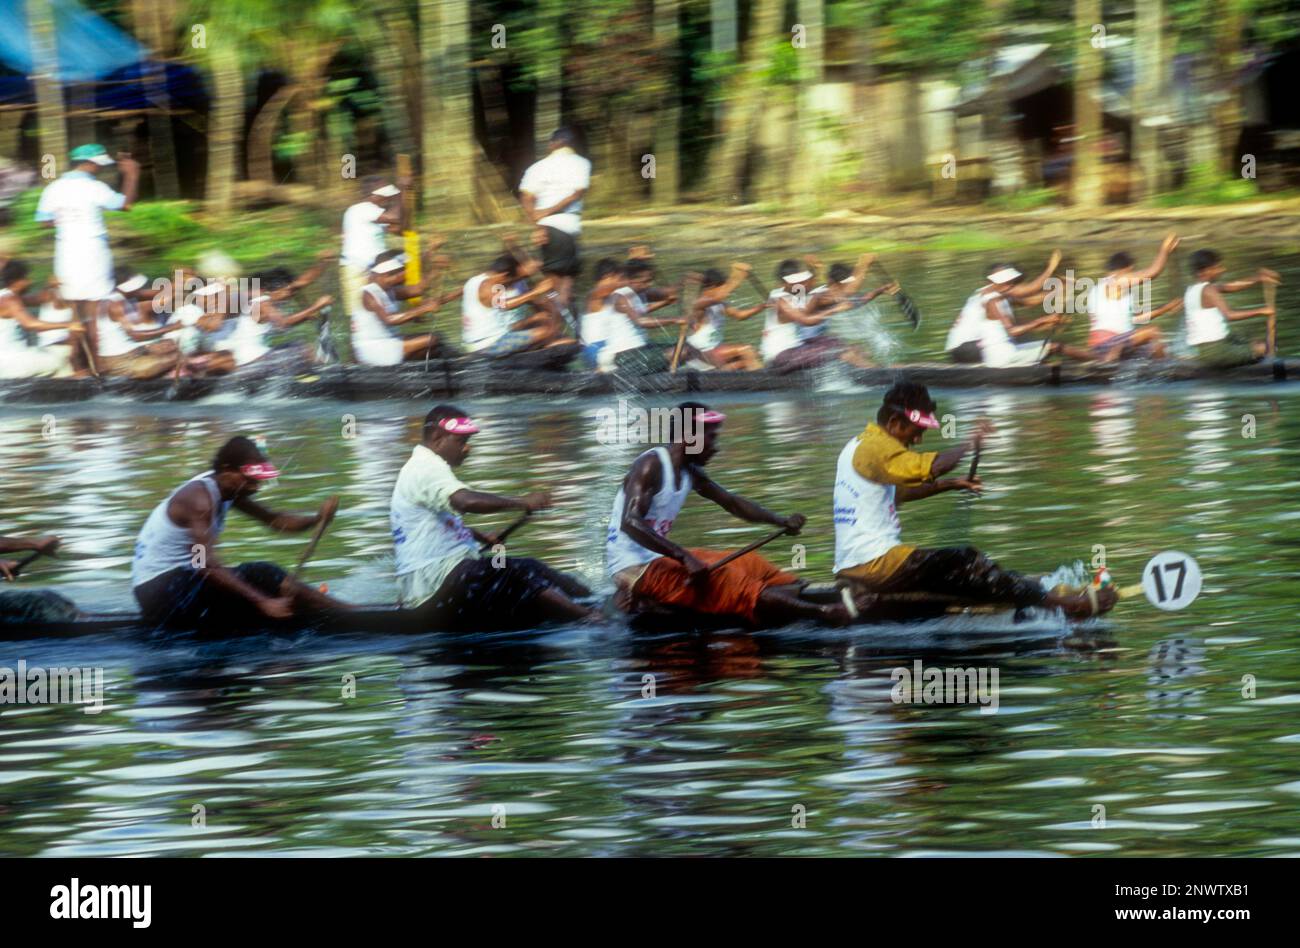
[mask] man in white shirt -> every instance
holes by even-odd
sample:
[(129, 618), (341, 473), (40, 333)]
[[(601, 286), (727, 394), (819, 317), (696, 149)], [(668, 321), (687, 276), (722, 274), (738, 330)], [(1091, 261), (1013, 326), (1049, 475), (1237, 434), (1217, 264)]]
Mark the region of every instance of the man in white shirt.
[(403, 189), (381, 176), (371, 175), (362, 179), (361, 188), (362, 200), (350, 206), (343, 215), (340, 266), (341, 300), (352, 301), (358, 297), (362, 288), (369, 279), (369, 271), (379, 255), (388, 249), (387, 233), (391, 230), (401, 231), (404, 227), (406, 210)]
[(577, 237), (581, 231), (583, 200), (590, 185), (591, 163), (575, 152), (576, 136), (570, 129), (562, 128), (552, 134), (548, 144), (548, 155), (525, 170), (520, 186), (520, 199), (528, 219), (538, 225), (543, 254), (543, 272), (555, 277), (561, 306), (568, 308), (571, 302), (573, 280), (581, 269)]
[[(129, 210), (138, 196), (139, 164), (127, 155), (120, 155), (117, 163), (99, 144), (87, 144), (74, 149), (70, 156), (72, 168), (45, 188), (39, 200), (34, 219), (55, 229), (54, 273), (59, 282), (62, 299), (72, 303), (77, 321), (86, 328), (84, 348), (75, 354), (77, 367), (98, 373), (94, 362), (97, 346), (92, 304), (113, 292), (114, 268), (103, 214), (104, 210)], [(99, 172), (116, 163), (120, 166), (122, 192), (117, 192), (96, 177)]]
[(591, 595), (584, 585), (535, 559), (504, 556), (504, 546), (489, 557), (479, 557), (479, 544), (498, 546), (498, 537), (467, 528), (460, 515), (519, 510), (532, 512), (552, 506), (549, 490), (516, 498), (470, 490), (453, 473), (470, 454), (469, 438), (481, 429), (460, 408), (439, 404), (427, 414), (422, 430), (422, 438), (399, 475), (391, 497), (390, 517), (401, 606), (421, 612), (429, 629), (492, 630), (527, 628), (547, 620), (587, 620), (594, 612), (570, 598)]

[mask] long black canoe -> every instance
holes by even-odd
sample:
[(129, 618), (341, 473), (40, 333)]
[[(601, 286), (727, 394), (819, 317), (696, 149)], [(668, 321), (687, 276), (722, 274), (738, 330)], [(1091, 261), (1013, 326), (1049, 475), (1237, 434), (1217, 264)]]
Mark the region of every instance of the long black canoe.
[(8, 380), (0, 383), (0, 402), (24, 404), (71, 403), (106, 397), (148, 402), (189, 401), (225, 394), (350, 401), (407, 400), (528, 395), (566, 397), (650, 394), (749, 393), (879, 389), (903, 377), (938, 389), (1156, 385), (1161, 383), (1266, 384), (1300, 380), (1300, 360), (1275, 360), (1227, 369), (1207, 368), (1188, 361), (1126, 362), (1107, 364), (1054, 364), (1007, 368), (931, 363), (857, 369), (840, 364), (785, 374), (768, 369), (751, 372), (700, 371), (693, 369), (639, 376), (529, 367), (464, 358), (431, 360), (392, 367), (333, 365), (294, 371), (269, 371), (255, 365), (221, 377), (138, 381), (124, 378)]

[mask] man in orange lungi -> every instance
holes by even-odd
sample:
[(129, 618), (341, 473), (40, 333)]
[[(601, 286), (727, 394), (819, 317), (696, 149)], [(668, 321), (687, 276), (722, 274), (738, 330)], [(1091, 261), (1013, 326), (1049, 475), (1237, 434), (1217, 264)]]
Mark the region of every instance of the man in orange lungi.
[(669, 443), (643, 452), (634, 462), (612, 506), (606, 543), (607, 570), (617, 587), (616, 604), (632, 612), (653, 604), (736, 618), (753, 625), (777, 625), (800, 619), (841, 626), (854, 618), (847, 604), (819, 604), (799, 599), (800, 577), (778, 568), (758, 553), (750, 553), (710, 570), (727, 552), (677, 546), (667, 536), (688, 495), (693, 491), (739, 519), (784, 527), (791, 535), (800, 533), (806, 518), (799, 514), (783, 517), (721, 487), (705, 473), (705, 467), (718, 451), (719, 433), (726, 416), (696, 401), (679, 405), (669, 417)]

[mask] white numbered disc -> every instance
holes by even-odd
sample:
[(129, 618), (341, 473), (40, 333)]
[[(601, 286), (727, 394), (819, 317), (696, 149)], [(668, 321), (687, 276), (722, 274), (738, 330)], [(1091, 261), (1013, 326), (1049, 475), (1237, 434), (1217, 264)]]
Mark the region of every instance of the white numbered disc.
[(1151, 604), (1162, 610), (1173, 611), (1184, 609), (1197, 598), (1201, 590), (1202, 578), (1199, 566), (1191, 556), (1177, 551), (1164, 551), (1153, 557), (1144, 567), (1142, 583), (1144, 593)]

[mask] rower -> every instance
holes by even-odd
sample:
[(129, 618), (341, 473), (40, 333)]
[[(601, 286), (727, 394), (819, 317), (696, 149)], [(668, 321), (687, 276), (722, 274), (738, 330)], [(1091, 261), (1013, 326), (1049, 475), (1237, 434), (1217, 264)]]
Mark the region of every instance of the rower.
[(995, 367), (1036, 365), (1054, 353), (1078, 360), (1091, 360), (1092, 352), (1051, 340), (1017, 343), (1015, 339), (1036, 331), (1056, 328), (1064, 322), (1062, 314), (1050, 313), (1023, 324), (1015, 323), (1013, 306), (1030, 307), (1040, 305), (1046, 296), (1042, 288), (1060, 263), (1060, 251), (1053, 251), (1048, 266), (1035, 280), (1024, 282), (1022, 273), (1011, 264), (994, 264), (986, 278), (986, 285), (971, 295), (948, 333), (944, 348), (954, 362), (983, 364)]
[(708, 365), (718, 369), (749, 371), (761, 369), (762, 363), (755, 349), (749, 345), (723, 342), (726, 319), (744, 321), (762, 312), (767, 307), (763, 303), (747, 308), (736, 308), (729, 305), (729, 297), (750, 275), (752, 269), (747, 263), (733, 262), (728, 277), (715, 267), (705, 270), (701, 277), (701, 290), (691, 305), (689, 312), (690, 335), (686, 336), (686, 342)]
[(229, 568), (217, 560), (216, 545), (232, 506), (278, 532), (304, 532), (333, 517), (338, 505), (337, 497), (328, 498), (315, 515), (275, 513), (253, 500), (261, 485), (280, 474), (253, 440), (239, 435), (229, 440), (217, 451), (210, 470), (185, 482), (154, 508), (137, 538), (132, 568), (133, 592), (147, 624), (192, 629), (199, 625), (229, 625), (351, 608), (314, 588), (304, 585), (272, 562), (252, 562)]
[(583, 347), (583, 355), (591, 366), (602, 372), (612, 370), (614, 363), (614, 353), (609, 349), (610, 329), (610, 312), (608, 302), (610, 295), (622, 285), (621, 263), (616, 259), (609, 256), (596, 261), (593, 274), (594, 281), (587, 297), (586, 310), (579, 323), (579, 337)]
[(947, 451), (922, 453), (909, 450), (920, 442), (925, 431), (941, 427), (935, 416), (936, 405), (923, 385), (900, 381), (888, 390), (874, 422), (847, 442), (838, 459), (833, 495), (836, 548), (835, 577), (856, 591), (874, 593), (920, 593), (949, 596), (975, 602), (1059, 608), (1074, 617), (1111, 609), (1117, 597), (1113, 586), (1097, 590), (1095, 607), (1088, 594), (1044, 590), (1036, 580), (1004, 570), (972, 546), (923, 549), (902, 544), (897, 505), (954, 490), (981, 491), (982, 483), (977, 476), (942, 479), (971, 450), (978, 451), (992, 429), (986, 421), (978, 422), (973, 438)]
[[(670, 289), (655, 289), (653, 285), (654, 267), (644, 259), (627, 260), (620, 268), (621, 284), (607, 298), (603, 310), (606, 327), (606, 346), (603, 354), (604, 362), (618, 372), (641, 375), (667, 371), (670, 367), (671, 347), (649, 343), (643, 329), (681, 326), (686, 322), (682, 317), (652, 318), (649, 314), (676, 301), (677, 293)], [(644, 295), (653, 293), (656, 298), (648, 303)]]
[(74, 374), (69, 354), (66, 350), (42, 348), (29, 345), (26, 336), (27, 332), (41, 333), (79, 331), (82, 325), (47, 322), (31, 314), (23, 300), (23, 294), (31, 287), (30, 270), (25, 261), (11, 258), (0, 269), (0, 379), (10, 379), (66, 376)]
[[(1144, 269), (1136, 269), (1133, 255), (1123, 251), (1113, 254), (1107, 262), (1107, 273), (1099, 280), (1089, 296), (1088, 308), (1090, 322), (1089, 347), (1098, 361), (1111, 362), (1135, 355), (1158, 359), (1166, 357), (1167, 351), (1164, 338), (1158, 328), (1148, 325), (1152, 320), (1182, 307), (1182, 299), (1176, 299), (1144, 314), (1134, 314), (1133, 288), (1147, 286), (1164, 270), (1170, 255), (1179, 243), (1178, 237), (1171, 233), (1163, 241), (1152, 263)], [(1139, 327), (1134, 325), (1140, 321), (1144, 324)]]
[(685, 402), (670, 414), (670, 443), (645, 451), (634, 461), (613, 501), (606, 538), (606, 569), (616, 586), (615, 604), (630, 613), (662, 606), (736, 618), (753, 625), (778, 625), (801, 619), (836, 625), (848, 624), (852, 616), (845, 604), (826, 605), (800, 600), (801, 577), (781, 570), (753, 551), (710, 570), (710, 566), (727, 557), (727, 552), (681, 547), (668, 538), (671, 527), (692, 491), (742, 520), (784, 527), (790, 534), (798, 534), (806, 520), (800, 513), (782, 517), (741, 496), (728, 492), (707, 475), (704, 469), (717, 452), (720, 430), (726, 416), (698, 402)]
[(419, 612), (429, 628), (488, 630), (526, 628), (541, 620), (570, 621), (591, 619), (596, 613), (571, 599), (591, 594), (583, 584), (532, 558), (479, 556), (479, 544), (495, 546), (498, 538), (466, 527), (461, 515), (514, 510), (533, 512), (551, 507), (551, 494), (544, 490), (516, 498), (473, 490), (461, 482), (454, 472), (471, 453), (469, 438), (481, 429), (462, 410), (451, 405), (437, 405), (425, 416), (421, 440), (400, 472), (391, 497), (390, 517), (401, 606)]
[(271, 291), (253, 297), (241, 305), (241, 311), (226, 345), (238, 368), (265, 360), (274, 353), (295, 356), (309, 362), (314, 358), (310, 347), (287, 345), (277, 348), (270, 344), (271, 332), (284, 331), (314, 318), (334, 301), (329, 294), (319, 296), (311, 305), (294, 313), (285, 314), (279, 308)]
[(1269, 306), (1234, 311), (1228, 304), (1224, 294), (1238, 292), (1253, 286), (1267, 284), (1276, 285), (1281, 281), (1275, 272), (1264, 268), (1259, 269), (1255, 278), (1219, 282), (1227, 271), (1219, 253), (1210, 249), (1201, 249), (1192, 254), (1190, 265), (1196, 282), (1186, 290), (1184, 297), (1186, 341), (1194, 350), (1196, 360), (1203, 365), (1221, 368), (1250, 364), (1268, 355), (1268, 343), (1263, 340), (1250, 340), (1230, 330), (1229, 323), (1254, 318), (1275, 316), (1275, 310)]
[(408, 212), (403, 189), (385, 177), (377, 175), (366, 175), (360, 182), (361, 200), (348, 207), (343, 216), (339, 275), (342, 298), (350, 302), (357, 298), (369, 278), (369, 268), (378, 257), (388, 249), (387, 234), (389, 230), (401, 231), (406, 228)]
[[(442, 267), (425, 268), (425, 281), (417, 286), (405, 285), (406, 257), (397, 250), (382, 252), (370, 268), (371, 279), (351, 302), (351, 338), (354, 358), (359, 363), (369, 365), (392, 365), (442, 352), (443, 344), (439, 336), (433, 333), (404, 337), (394, 332), (396, 327), (436, 312), (443, 304), (459, 295), (459, 290), (446, 297), (430, 296), (428, 285), (436, 274), (440, 275)], [(422, 303), (404, 311), (400, 309), (400, 301), (417, 296), (427, 297)]]
[(553, 300), (555, 281), (553, 277), (545, 277), (531, 288), (526, 279), (537, 271), (538, 263), (532, 260), (522, 262), (512, 255), (504, 254), (495, 259), (485, 271), (467, 280), (462, 291), (462, 346), (468, 352), (499, 358), (531, 350), (572, 343), (572, 339), (565, 337), (563, 317)]
[[(846, 276), (837, 270), (841, 280), (831, 285), (815, 286), (819, 265), (815, 259), (809, 257), (803, 262), (788, 258), (779, 264), (776, 274), (782, 285), (769, 293), (769, 307), (761, 343), (762, 358), (771, 369), (786, 372), (815, 367), (836, 359), (858, 366), (870, 366), (872, 361), (858, 349), (849, 347), (828, 332), (828, 320), (837, 313), (852, 308), (848, 298), (854, 295), (860, 287), (874, 258), (872, 254), (863, 254), (852, 272)], [(872, 297), (890, 289), (888, 285), (873, 292)]]
[(146, 325), (140, 323), (140, 302), (152, 299), (155, 293), (146, 276), (126, 268), (119, 268), (115, 274), (115, 285), (113, 291), (97, 303), (96, 331), (99, 341), (97, 363), (101, 373), (140, 379), (156, 378), (173, 369), (179, 356), (177, 341), (165, 337), (184, 329), (180, 323)]

